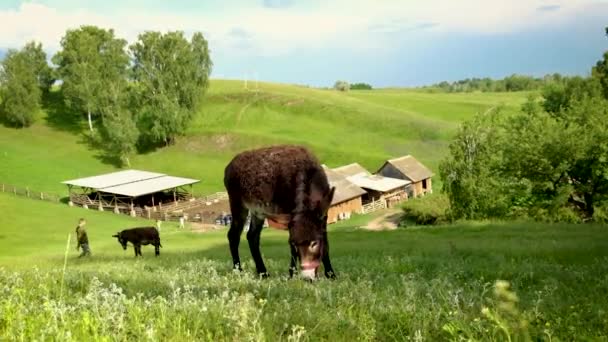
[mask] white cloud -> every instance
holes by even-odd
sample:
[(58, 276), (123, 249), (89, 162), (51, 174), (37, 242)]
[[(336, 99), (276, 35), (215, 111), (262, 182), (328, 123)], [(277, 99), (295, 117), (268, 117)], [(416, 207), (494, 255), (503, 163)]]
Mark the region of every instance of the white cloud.
[[(202, 31), (210, 41), (211, 51), (222, 54), (247, 54), (274, 55), (286, 53), (298, 49), (318, 49), (327, 47), (344, 46), (362, 49), (391, 48), (387, 41), (403, 40), (406, 33), (413, 34), (418, 31), (495, 33), (516, 31), (544, 25), (557, 25), (565, 19), (570, 18), (590, 4), (598, 2), (591, 0), (523, 0), (501, 1), (475, 0), (402, 0), (362, 1), (340, 0), (317, 3), (312, 9), (299, 10), (294, 7), (279, 11), (262, 7), (237, 10), (219, 15), (212, 13), (169, 13), (123, 10), (118, 6), (114, 15), (102, 15), (86, 9), (78, 9), (60, 12), (45, 5), (24, 2), (18, 10), (0, 10), (0, 47), (17, 47), (32, 39), (40, 41), (52, 52), (58, 49), (60, 40), (66, 29), (89, 24), (115, 29), (116, 33), (131, 42), (136, 39), (137, 34), (145, 30), (167, 30)], [(536, 9), (555, 5), (555, 10), (541, 13)], [(238, 35), (234, 32), (247, 33)]]

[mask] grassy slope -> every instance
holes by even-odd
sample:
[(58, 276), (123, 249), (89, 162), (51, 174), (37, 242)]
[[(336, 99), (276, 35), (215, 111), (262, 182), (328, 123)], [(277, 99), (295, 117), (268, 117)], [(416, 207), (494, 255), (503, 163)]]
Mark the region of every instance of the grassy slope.
[[(374, 172), (385, 158), (411, 153), (434, 169), (445, 152), (448, 140), (461, 120), (504, 102), (508, 111), (516, 110), (525, 98), (525, 94), (431, 94), (407, 90), (379, 90), (342, 93), (281, 84), (260, 83), (259, 92), (245, 91), (242, 82), (213, 80), (204, 104), (185, 138), (180, 139), (176, 145), (132, 158), (132, 167), (202, 179), (197, 191), (206, 193), (223, 189), (221, 179), (224, 166), (235, 153), (244, 149), (265, 144), (287, 142), (307, 144), (315, 150), (324, 163), (333, 166), (357, 161)], [(19, 130), (0, 127), (0, 181), (37, 190), (65, 193), (67, 189), (59, 183), (63, 180), (114, 170), (113, 166), (106, 162), (101, 152), (90, 147), (82, 133), (86, 131), (81, 122), (68, 115), (59, 98), (54, 98), (47, 102), (47, 113), (31, 128)]]
[[(299, 281), (285, 281), (289, 255), (284, 232), (266, 231), (262, 238), (262, 250), (272, 278), (265, 281), (255, 280), (251, 273), (254, 268), (245, 240), (241, 243), (241, 255), (246, 271), (243, 275), (232, 274), (224, 230), (206, 234), (180, 232), (168, 224), (161, 233), (163, 247), (160, 258), (153, 257), (152, 247), (143, 248), (144, 258), (135, 261), (131, 247), (125, 253), (110, 235), (117, 230), (135, 223), (130, 218), (0, 194), (0, 284), (0, 339), (65, 339), (68, 332), (75, 339), (108, 337), (112, 340), (128, 340), (136, 336), (164, 340), (279, 340), (300, 334), (312, 340), (404, 340), (418, 335), (426, 340), (442, 340), (458, 334), (480, 340), (506, 340), (500, 327), (481, 312), (483, 307), (501, 315), (501, 324), (512, 336), (518, 332), (518, 324), (526, 319), (532, 338), (547, 338), (548, 334), (563, 340), (596, 339), (608, 331), (606, 314), (608, 282), (608, 229), (600, 226), (539, 225), (521, 224), (480, 224), (454, 227), (372, 232), (336, 226), (330, 232), (332, 260), (339, 277), (336, 282), (322, 281), (311, 286)], [(93, 258), (77, 260), (74, 245), (70, 246), (62, 296), (61, 283), (65, 239), (81, 215), (88, 219)], [(509, 281), (519, 297), (518, 314), (512, 315), (502, 309), (509, 298), (493, 296), (492, 285), (497, 278)]]

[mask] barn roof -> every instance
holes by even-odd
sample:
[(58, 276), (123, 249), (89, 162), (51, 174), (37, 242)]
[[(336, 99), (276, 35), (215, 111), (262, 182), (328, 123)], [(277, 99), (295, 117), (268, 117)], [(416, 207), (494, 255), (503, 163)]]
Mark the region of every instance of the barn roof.
[(324, 170), (327, 176), (329, 182), (331, 186), (335, 186), (336, 188), (333, 199), (331, 205), (338, 204), (363, 195), (367, 192), (350, 181), (344, 176), (329, 168), (323, 165)]
[(400, 179), (385, 177), (378, 175), (372, 175), (364, 173), (360, 173), (346, 178), (349, 179), (348, 180), (360, 187), (365, 189), (369, 189), (380, 192), (387, 192), (395, 189), (400, 187), (404, 187), (412, 182)]
[(132, 197), (136, 197), (161, 191), (176, 188), (181, 186), (193, 184), (200, 181), (195, 179), (170, 176), (165, 174), (136, 170), (125, 170), (101, 175), (70, 180), (61, 182), (65, 184), (94, 189), (98, 191), (127, 196)]
[(355, 162), (350, 164), (339, 167), (333, 168), (333, 172), (334, 171), (346, 177), (352, 176), (361, 173), (372, 174), (359, 164)]
[(411, 155), (407, 155), (401, 157), (387, 160), (381, 169), (389, 163), (414, 182), (418, 182), (424, 179), (430, 178), (434, 175), (431, 170), (426, 167)]

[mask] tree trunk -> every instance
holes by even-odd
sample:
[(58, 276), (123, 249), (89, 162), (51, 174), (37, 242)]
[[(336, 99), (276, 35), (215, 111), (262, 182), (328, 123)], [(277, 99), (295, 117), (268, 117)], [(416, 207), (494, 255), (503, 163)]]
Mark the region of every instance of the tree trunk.
[(91, 116), (91, 112), (89, 109), (87, 113), (88, 115), (88, 120), (89, 128), (91, 132), (93, 131), (92, 120)]
[(585, 208), (585, 212), (588, 214), (589, 218), (592, 218), (594, 213), (594, 198), (593, 193), (586, 193), (584, 194)]

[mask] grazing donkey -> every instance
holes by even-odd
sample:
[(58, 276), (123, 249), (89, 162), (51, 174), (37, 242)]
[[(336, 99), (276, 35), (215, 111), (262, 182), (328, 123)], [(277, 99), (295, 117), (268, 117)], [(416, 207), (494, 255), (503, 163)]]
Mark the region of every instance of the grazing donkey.
[(260, 251), (260, 235), (266, 218), (269, 222), (269, 226), (288, 231), (291, 251), (291, 260), (289, 272), (291, 278), (297, 269), (296, 262), (300, 259), (302, 276), (311, 280), (316, 277), (321, 261), (327, 278), (336, 278), (330, 262), (327, 234), (327, 212), (332, 201), (335, 188), (330, 188), (325, 172), (315, 156), (305, 147), (290, 145), (280, 145), (246, 151), (235, 156), (225, 169), (224, 184), (228, 193), (230, 206), (233, 219), (228, 232), (228, 237), (234, 269), (242, 270), (238, 250), (241, 235), (249, 210), (251, 217), (247, 238), (251, 254), (254, 260), (258, 274), (264, 278), (268, 276)]
[(145, 245), (152, 244), (155, 248), (155, 254), (157, 257), (160, 253), (160, 247), (162, 247), (160, 239), (158, 230), (154, 227), (137, 227), (135, 228), (127, 229), (123, 230), (112, 236), (117, 238), (119, 243), (120, 243), (125, 251), (127, 248), (127, 243), (130, 242), (134, 245), (135, 256), (142, 256), (141, 249), (141, 245)]

